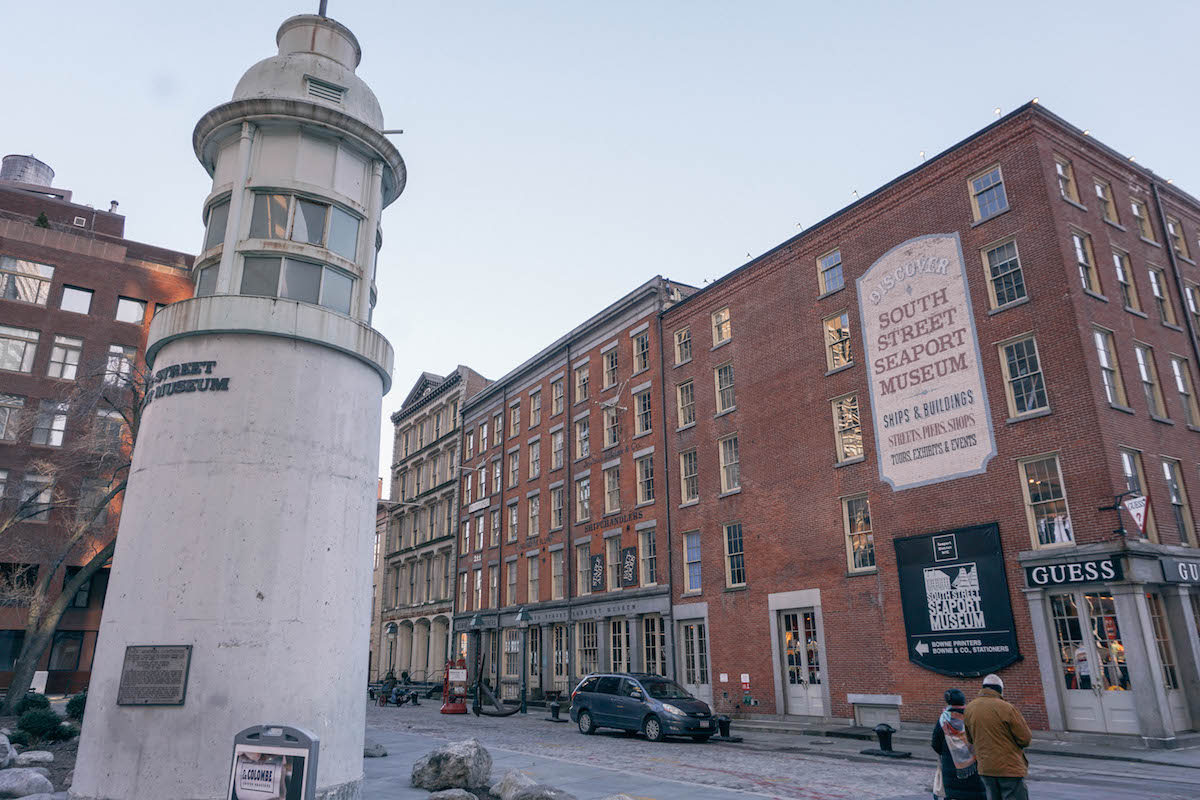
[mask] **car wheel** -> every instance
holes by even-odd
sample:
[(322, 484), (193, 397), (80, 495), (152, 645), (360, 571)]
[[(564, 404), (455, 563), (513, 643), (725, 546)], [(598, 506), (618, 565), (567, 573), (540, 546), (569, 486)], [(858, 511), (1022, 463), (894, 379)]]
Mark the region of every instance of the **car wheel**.
[(577, 722), (580, 732), (586, 735), (590, 735), (594, 733), (596, 729), (591, 713), (585, 710), (579, 713)]
[(693, 735), (692, 738), (694, 742), (700, 743), (704, 743), (709, 740), (711, 735), (706, 734), (704, 735)]
[(643, 729), (647, 739), (652, 742), (660, 742), (663, 738), (663, 731), (661, 723), (657, 717), (650, 716), (646, 719), (643, 726)]

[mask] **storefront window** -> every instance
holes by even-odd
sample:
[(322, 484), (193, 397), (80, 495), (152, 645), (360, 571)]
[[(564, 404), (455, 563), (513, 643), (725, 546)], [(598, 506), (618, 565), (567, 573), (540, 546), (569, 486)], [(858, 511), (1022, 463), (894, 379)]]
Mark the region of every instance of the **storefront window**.
[(1180, 688), (1174, 654), (1167, 627), (1161, 598), (1156, 594), (1147, 592), (1146, 596), (1160, 663), (1162, 670), (1164, 689), (1176, 689)]
[(1130, 690), (1129, 674), (1112, 595), (1088, 593), (1084, 595), (1093, 636), (1099, 670), (1093, 670), (1093, 680), (1101, 681), (1100, 686), (1106, 690)]
[(578, 623), (577, 633), (578, 639), (578, 652), (579, 660), (578, 669), (581, 676), (593, 673), (597, 670), (598, 654), (597, 625), (595, 621)]
[(1082, 637), (1081, 625), (1074, 595), (1064, 594), (1050, 596), (1051, 610), (1057, 638), (1057, 646), (1065, 688), (1070, 689), (1091, 689), (1090, 662)]

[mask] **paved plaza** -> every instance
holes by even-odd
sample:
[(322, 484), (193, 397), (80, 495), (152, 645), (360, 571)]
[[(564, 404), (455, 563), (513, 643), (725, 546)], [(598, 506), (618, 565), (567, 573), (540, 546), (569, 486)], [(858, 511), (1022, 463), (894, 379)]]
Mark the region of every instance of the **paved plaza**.
[[(741, 744), (681, 740), (652, 745), (642, 738), (604, 731), (586, 738), (571, 724), (547, 723), (545, 710), (531, 708), (529, 715), (500, 718), (440, 715), (437, 701), (428, 701), (418, 708), (367, 708), (367, 741), (385, 745), (389, 757), (365, 760), (366, 800), (423, 800), (429, 793), (409, 787), (410, 766), (417, 758), (443, 742), (475, 737), (493, 754), (495, 779), (509, 769), (522, 770), (536, 779), (569, 791), (581, 800), (596, 800), (619, 791), (643, 800), (745, 800), (756, 797), (814, 800), (927, 800), (934, 766), (933, 753), (916, 748), (912, 761), (883, 761), (858, 754), (866, 743), (854, 740), (749, 732)], [(1200, 753), (1174, 755), (1172, 763), (1150, 763), (1034, 754), (1031, 758), (1031, 797), (1042, 800), (1193, 800), (1200, 794)]]

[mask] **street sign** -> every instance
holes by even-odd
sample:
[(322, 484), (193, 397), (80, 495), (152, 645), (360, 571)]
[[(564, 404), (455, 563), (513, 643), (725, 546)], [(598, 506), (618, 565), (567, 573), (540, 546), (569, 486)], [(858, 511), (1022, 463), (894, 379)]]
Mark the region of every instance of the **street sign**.
[(1140, 535), (1144, 533), (1147, 514), (1147, 497), (1135, 495), (1127, 498), (1122, 502), (1122, 506), (1126, 509), (1137, 526)]

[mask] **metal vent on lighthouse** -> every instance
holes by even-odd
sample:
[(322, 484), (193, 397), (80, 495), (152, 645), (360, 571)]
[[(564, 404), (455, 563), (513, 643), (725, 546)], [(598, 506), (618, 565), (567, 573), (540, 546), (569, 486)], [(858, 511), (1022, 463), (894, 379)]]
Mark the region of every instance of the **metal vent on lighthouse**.
[(309, 95), (325, 101), (335, 103), (341, 105), (346, 89), (335, 85), (312, 77), (306, 76), (306, 83), (307, 91)]

